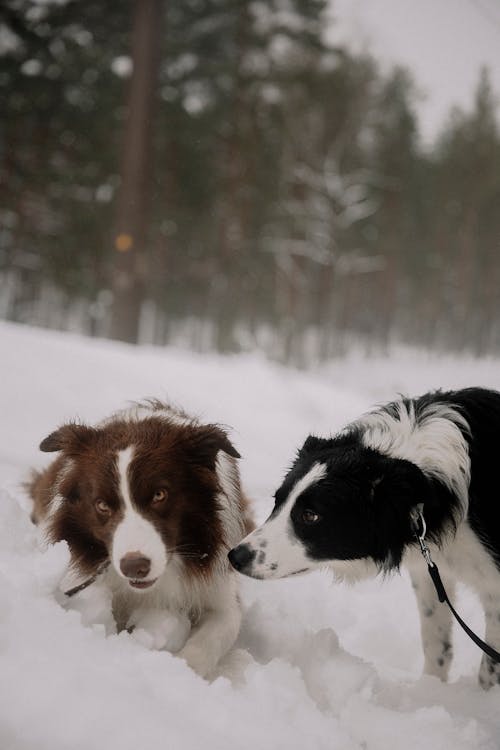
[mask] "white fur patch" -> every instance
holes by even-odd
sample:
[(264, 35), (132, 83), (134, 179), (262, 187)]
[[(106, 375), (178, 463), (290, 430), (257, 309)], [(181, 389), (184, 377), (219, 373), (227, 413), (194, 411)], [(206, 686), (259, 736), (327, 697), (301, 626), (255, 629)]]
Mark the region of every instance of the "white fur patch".
[(74, 466), (74, 462), (73, 459), (66, 457), (64, 463), (57, 476), (57, 480), (55, 484), (55, 493), (51, 500), (47, 510), (47, 515), (46, 519), (47, 521), (53, 518), (54, 516), (64, 503), (64, 499), (61, 493), (61, 485)]
[(217, 454), (216, 461), (216, 472), (221, 490), (217, 495), (218, 507), (218, 513), (221, 520), (224, 531), (224, 542), (229, 548), (234, 546), (240, 541), (243, 531), (240, 509), (240, 484), (238, 468), (235, 459), (228, 455), (224, 451), (220, 450)]
[(333, 574), (335, 582), (344, 582), (349, 584), (353, 584), (377, 576), (380, 572), (382, 567), (369, 557), (356, 559), (324, 561), (321, 567)]
[(128, 475), (129, 466), (133, 457), (133, 447), (118, 452), (117, 463), (119, 482), (119, 488), (125, 507), (124, 517), (115, 529), (112, 546), (112, 562), (118, 574), (123, 577), (120, 568), (120, 561), (128, 553), (139, 553), (151, 561), (151, 567), (147, 580), (157, 579), (163, 572), (167, 562), (167, 554), (163, 540), (153, 524), (142, 516), (133, 506)]
[(62, 483), (73, 466), (74, 461), (70, 458), (66, 458), (62, 467), (58, 474), (57, 479), (54, 485), (54, 493), (48, 504), (45, 515), (39, 523), (39, 537), (41, 545), (46, 546), (52, 543), (51, 539), (52, 523), (56, 514), (63, 506), (65, 501), (60, 491)]
[(459, 498), (461, 519), (465, 517), (468, 509), (468, 493), (470, 478), (470, 461), (467, 442), (460, 428), (469, 430), (467, 422), (457, 410), (445, 403), (436, 403), (428, 405), (417, 417), (413, 403), (407, 405), (401, 400), (397, 405), (397, 417), (383, 411), (372, 412), (360, 418), (355, 424), (363, 430), (362, 442), (367, 447), (375, 449), (392, 457), (408, 460), (415, 464), (428, 476), (435, 478), (449, 488)]
[(61, 494), (57, 493), (52, 498), (48, 507), (46, 518), (43, 520), (50, 521), (63, 505), (64, 499)]
[(315, 484), (325, 477), (327, 472), (326, 467), (323, 463), (316, 462), (312, 467), (294, 486), (282, 509), (284, 509), (286, 505), (289, 511), (296, 500), (306, 489)]

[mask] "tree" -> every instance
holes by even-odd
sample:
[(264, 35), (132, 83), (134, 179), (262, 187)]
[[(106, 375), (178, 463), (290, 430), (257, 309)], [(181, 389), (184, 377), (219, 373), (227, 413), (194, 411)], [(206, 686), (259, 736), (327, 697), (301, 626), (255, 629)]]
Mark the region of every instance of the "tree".
[(133, 70), (130, 83), (122, 161), (121, 182), (118, 197), (114, 242), (115, 256), (112, 272), (113, 303), (111, 314), (111, 337), (132, 343), (137, 342), (141, 308), (144, 298), (147, 273), (147, 245), (150, 195), (151, 191), (151, 160), (154, 104), (159, 60), (159, 47), (163, 18), (162, 10), (163, 0), (135, 0), (132, 40), (132, 58)]
[[(476, 351), (500, 350), (499, 269), (498, 263), (500, 150), (495, 100), (486, 74), (482, 77), (472, 112), (456, 112), (435, 147), (424, 150), (419, 142), (413, 82), (404, 70), (381, 74), (372, 59), (328, 46), (323, 36), (325, 0), (168, 0), (163, 19), (157, 17), (155, 41), (141, 45), (146, 83), (136, 87), (139, 63), (130, 84), (131, 103), (125, 108), (124, 84), (130, 68), (131, 12), (152, 9), (154, 0), (127, 0), (104, 8), (97, 0), (4, 0), (0, 7), (0, 106), (7, 115), (0, 123), (0, 279), (6, 292), (0, 298), (1, 316), (136, 341), (140, 309), (152, 322), (149, 340), (159, 344), (180, 339), (195, 347), (228, 350), (261, 345), (276, 358), (300, 363), (341, 353), (354, 338), (371, 349), (394, 338), (428, 346), (474, 347)], [(163, 47), (155, 85), (154, 48), (160, 38)], [(155, 128), (147, 123), (155, 90)], [(124, 140), (124, 118), (132, 113)], [(114, 309), (111, 317), (110, 288), (114, 290)]]
[[(30, 315), (47, 324), (50, 320), (41, 314), (38, 303), (49, 291), (60, 296), (54, 302), (55, 324), (68, 325), (67, 308), (75, 298), (92, 301), (107, 284), (107, 260), (105, 238), (111, 218), (111, 200), (118, 180), (116, 132), (122, 103), (122, 82), (114, 71), (114, 60), (126, 52), (128, 44), (127, 18), (130, 3), (125, 0), (103, 14), (102, 4), (96, 0), (74, 0), (65, 4), (57, 2), (38, 3), (31, 0), (8, 0), (0, 6), (0, 24), (9, 43), (1, 51), (0, 110), (6, 113), (0, 123), (0, 224), (9, 230), (2, 234), (0, 265), (8, 269), (14, 288), (12, 304), (7, 313), (17, 319), (30, 319)], [(89, 328), (93, 320), (92, 308), (87, 304)]]
[(443, 322), (442, 336), (447, 344), (457, 348), (470, 347), (480, 354), (500, 345), (498, 288), (500, 284), (500, 268), (498, 262), (498, 238), (500, 234), (500, 219), (497, 208), (500, 200), (500, 134), (496, 115), (497, 105), (487, 70), (482, 70), (476, 92), (472, 112), (455, 111), (441, 137), (435, 156), (435, 174), (434, 213), (431, 220), (433, 251), (439, 260), (438, 269), (442, 289), (440, 315)]
[(387, 346), (392, 334), (401, 335), (404, 329), (403, 319), (407, 309), (411, 309), (409, 302), (416, 272), (414, 259), (420, 248), (418, 239), (419, 229), (419, 209), (421, 197), (419, 188), (420, 160), (417, 136), (417, 120), (414, 108), (414, 84), (407, 71), (397, 67), (381, 87), (376, 110), (373, 133), (373, 146), (368, 158), (372, 169), (377, 178), (375, 193), (378, 208), (373, 217), (372, 229), (378, 253), (384, 258), (384, 268), (377, 280), (377, 289), (374, 298), (374, 323), (370, 334)]

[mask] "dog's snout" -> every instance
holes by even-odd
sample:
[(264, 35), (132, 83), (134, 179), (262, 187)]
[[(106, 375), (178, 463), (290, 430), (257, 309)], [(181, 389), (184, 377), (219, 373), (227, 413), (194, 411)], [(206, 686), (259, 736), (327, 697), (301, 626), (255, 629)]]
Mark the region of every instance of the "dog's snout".
[(256, 552), (247, 544), (241, 544), (234, 548), (229, 552), (228, 557), (231, 564), (237, 571), (242, 571), (249, 566), (256, 556)]
[(150, 571), (151, 567), (151, 561), (140, 553), (132, 552), (124, 555), (120, 561), (120, 569), (124, 576), (133, 579), (141, 579), (146, 578)]

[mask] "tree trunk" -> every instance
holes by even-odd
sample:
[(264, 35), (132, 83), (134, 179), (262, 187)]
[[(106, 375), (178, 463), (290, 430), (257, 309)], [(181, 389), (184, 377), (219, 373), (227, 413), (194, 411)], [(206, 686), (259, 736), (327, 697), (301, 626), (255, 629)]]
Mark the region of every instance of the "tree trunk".
[(152, 121), (159, 60), (160, 33), (163, 19), (163, 0), (136, 0), (132, 33), (132, 48), (133, 70), (129, 91), (122, 160), (122, 179), (117, 202), (112, 279), (113, 300), (110, 337), (132, 343), (137, 342), (141, 307), (144, 298), (147, 272), (147, 227), (150, 196), (151, 170)]

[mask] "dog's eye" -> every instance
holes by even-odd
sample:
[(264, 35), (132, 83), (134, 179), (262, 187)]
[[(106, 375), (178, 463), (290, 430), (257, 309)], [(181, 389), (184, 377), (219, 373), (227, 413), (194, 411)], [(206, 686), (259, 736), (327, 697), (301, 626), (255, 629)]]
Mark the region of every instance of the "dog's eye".
[(151, 499), (152, 504), (157, 506), (164, 502), (166, 499), (168, 494), (166, 489), (162, 488), (158, 489), (157, 489), (153, 495), (152, 500)]
[(309, 525), (317, 523), (320, 519), (320, 515), (313, 511), (308, 509), (305, 509), (302, 514), (302, 519), (304, 523)]
[(112, 512), (111, 506), (104, 500), (98, 499), (95, 503), (95, 507), (98, 513), (103, 516), (110, 516)]

